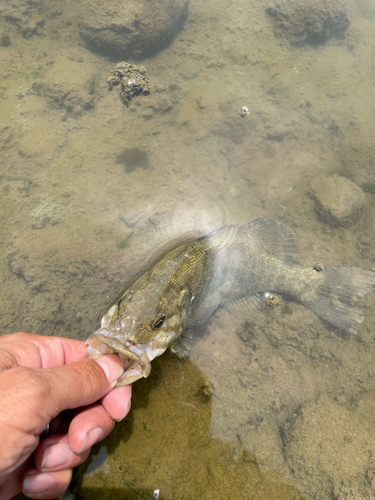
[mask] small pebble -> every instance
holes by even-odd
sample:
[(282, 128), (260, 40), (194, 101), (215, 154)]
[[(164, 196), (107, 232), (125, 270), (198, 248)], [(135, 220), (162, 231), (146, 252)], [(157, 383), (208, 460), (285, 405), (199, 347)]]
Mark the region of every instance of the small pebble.
[(242, 106), (241, 111), (240, 113), (241, 117), (247, 117), (245, 116), (249, 115), (250, 111), (249, 111), (248, 107), (244, 106)]

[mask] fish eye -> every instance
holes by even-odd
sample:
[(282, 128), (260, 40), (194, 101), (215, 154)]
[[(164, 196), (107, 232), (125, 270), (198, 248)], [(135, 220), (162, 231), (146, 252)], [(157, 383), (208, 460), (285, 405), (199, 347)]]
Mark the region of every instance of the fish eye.
[(162, 326), (164, 322), (166, 317), (164, 313), (159, 313), (154, 321), (153, 326), (153, 330), (157, 330), (158, 329)]

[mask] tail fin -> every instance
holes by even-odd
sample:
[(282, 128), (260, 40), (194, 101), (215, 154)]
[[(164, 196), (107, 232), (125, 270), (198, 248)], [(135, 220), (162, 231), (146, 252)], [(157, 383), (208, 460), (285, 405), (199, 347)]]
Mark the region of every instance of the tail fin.
[(351, 333), (356, 334), (360, 325), (363, 321), (364, 317), (361, 311), (354, 306), (356, 302), (367, 295), (375, 284), (375, 269), (350, 266), (346, 267), (325, 267), (323, 273), (326, 279), (315, 292), (313, 296), (303, 301), (306, 306), (322, 319), (328, 322), (338, 329)]

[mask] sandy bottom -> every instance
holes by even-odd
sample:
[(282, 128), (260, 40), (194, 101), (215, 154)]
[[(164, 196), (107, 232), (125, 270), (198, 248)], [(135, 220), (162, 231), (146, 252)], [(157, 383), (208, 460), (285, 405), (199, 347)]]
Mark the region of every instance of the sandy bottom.
[[(367, 1), (346, 3), (350, 24), (344, 40), (329, 40), (325, 45), (294, 47), (275, 35), (264, 3), (241, 0), (192, 1), (184, 29), (169, 47), (144, 63), (153, 89), (150, 96), (140, 96), (125, 110), (115, 89), (109, 94), (105, 79), (116, 63), (87, 51), (79, 36), (77, 16), (79, 0), (26, 3), (14, 0), (6, 4), (20, 15), (16, 23), (6, 16), (0, 18), (1, 37), (0, 136), (1, 158), (0, 187), (0, 257), (2, 333), (24, 331), (84, 339), (95, 330), (108, 301), (147, 263), (160, 245), (185, 235), (202, 234), (230, 222), (242, 224), (268, 214), (293, 227), (300, 239), (300, 262), (333, 265), (374, 266), (375, 150), (374, 139), (375, 21), (365, 17)], [(168, 353), (154, 361), (150, 377), (134, 384), (133, 410), (105, 441), (94, 448), (91, 458), (77, 470), (71, 490), (64, 498), (193, 499), (375, 500), (375, 360), (373, 293), (360, 304), (366, 319), (355, 337), (331, 330), (303, 306), (284, 300), (258, 318), (241, 318), (220, 309), (209, 321), (189, 360), (181, 361)], [(362, 190), (359, 207), (341, 223), (325, 216), (332, 200), (314, 192), (321, 175), (346, 177)], [(241, 106), (247, 106), (251, 114), (240, 117)]]

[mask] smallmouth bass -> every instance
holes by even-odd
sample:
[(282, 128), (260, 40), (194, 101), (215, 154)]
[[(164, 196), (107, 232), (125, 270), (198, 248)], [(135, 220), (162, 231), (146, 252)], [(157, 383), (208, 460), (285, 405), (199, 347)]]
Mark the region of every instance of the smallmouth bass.
[(375, 269), (350, 266), (326, 266), (319, 264), (304, 266), (294, 262), (293, 257), (298, 252), (298, 243), (293, 231), (275, 219), (261, 218), (243, 226), (231, 225), (225, 226), (204, 236), (179, 243), (158, 259), (133, 281), (103, 316), (100, 328), (87, 339), (88, 355), (117, 353), (122, 361), (125, 371), (117, 386), (130, 384), (143, 377), (147, 377), (151, 370), (151, 361), (169, 348), (177, 354), (184, 355), (184, 334), (206, 320), (220, 305), (229, 308), (237, 304), (250, 315), (258, 308), (269, 302), (272, 293), (285, 295), (303, 304), (323, 320), (341, 330), (355, 334), (363, 320), (363, 314), (355, 306), (356, 302), (370, 292), (375, 283)]

